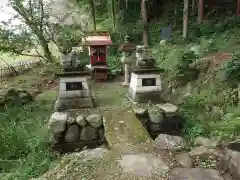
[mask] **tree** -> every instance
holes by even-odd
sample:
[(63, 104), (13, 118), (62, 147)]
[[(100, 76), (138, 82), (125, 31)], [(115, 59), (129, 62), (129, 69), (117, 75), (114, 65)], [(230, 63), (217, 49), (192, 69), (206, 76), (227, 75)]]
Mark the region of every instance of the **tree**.
[(21, 0), (10, 0), (10, 5), (17, 13), (17, 17), (21, 19), (29, 28), (34, 35), (35, 35), (36, 39), (41, 46), (42, 50), (43, 50), (44, 54), (43, 56), (49, 61), (53, 61), (53, 57), (51, 52), (48, 46), (49, 41), (50, 40), (45, 37), (45, 28), (48, 23), (48, 17), (46, 13), (45, 15), (44, 9), (44, 5), (43, 0), (34, 0), (36, 1), (29, 0), (25, 1)]
[(183, 20), (183, 38), (187, 38), (188, 30), (188, 11), (189, 1), (188, 0), (184, 0), (184, 5)]
[(199, 0), (198, 3), (198, 22), (200, 25), (203, 21), (204, 15), (204, 0)]
[(147, 14), (146, 1), (148, 0), (142, 0), (141, 3), (141, 10), (143, 22), (143, 27), (144, 25), (143, 30), (143, 39), (144, 47), (147, 48), (149, 44), (148, 33), (148, 25), (147, 18)]
[(95, 32), (96, 30), (96, 7), (95, 0), (89, 0), (89, 2), (91, 9), (92, 16), (93, 22), (93, 28)]

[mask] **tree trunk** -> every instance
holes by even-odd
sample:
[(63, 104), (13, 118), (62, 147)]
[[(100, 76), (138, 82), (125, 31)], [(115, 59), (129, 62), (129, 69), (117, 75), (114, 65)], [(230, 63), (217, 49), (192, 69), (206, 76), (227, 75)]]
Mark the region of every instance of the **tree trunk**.
[(53, 61), (53, 57), (48, 45), (48, 43), (43, 36), (39, 35), (38, 38), (41, 46), (44, 53), (44, 57), (46, 58), (48, 62), (52, 62)]
[(116, 30), (116, 6), (114, 2), (114, 0), (111, 0), (111, 9), (112, 19), (113, 31), (115, 34)]
[(236, 15), (239, 16), (240, 16), (240, 0), (237, 0), (237, 6)]
[(143, 26), (144, 24), (143, 31), (143, 43), (145, 48), (147, 48), (149, 45), (148, 30), (147, 14), (146, 1), (147, 0), (142, 0), (141, 3), (141, 9), (143, 21)]
[(90, 4), (92, 16), (93, 22), (93, 28), (95, 32), (96, 30), (96, 11), (95, 0), (90, 0)]
[(184, 0), (184, 5), (183, 20), (183, 37), (184, 39), (187, 38), (188, 30), (188, 9), (189, 1), (188, 0)]
[(192, 14), (194, 14), (195, 6), (196, 0), (192, 0), (192, 5), (191, 3), (192, 7), (191, 6), (192, 10), (191, 8), (192, 11)]
[(198, 22), (200, 25), (203, 21), (204, 15), (204, 0), (199, 0), (198, 7)]

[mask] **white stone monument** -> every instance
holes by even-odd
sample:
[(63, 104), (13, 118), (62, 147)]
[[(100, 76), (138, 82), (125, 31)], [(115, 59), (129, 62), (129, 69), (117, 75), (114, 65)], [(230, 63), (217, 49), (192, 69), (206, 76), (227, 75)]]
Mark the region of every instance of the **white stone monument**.
[(93, 107), (93, 102), (89, 86), (87, 79), (88, 73), (83, 71), (84, 72), (79, 71), (81, 72), (67, 72), (56, 74), (59, 78), (59, 90), (58, 99), (56, 103), (56, 109), (58, 110), (73, 109), (89, 107)]
[(162, 89), (162, 84), (161, 77), (160, 73), (164, 70), (155, 68), (155, 61), (151, 56), (144, 54), (146, 55), (140, 56), (141, 58), (137, 60), (137, 68), (133, 71), (131, 75), (131, 79), (129, 88), (128, 95), (131, 101), (135, 102), (144, 103), (148, 103), (149, 101), (154, 102), (163, 102), (163, 98), (161, 97)]

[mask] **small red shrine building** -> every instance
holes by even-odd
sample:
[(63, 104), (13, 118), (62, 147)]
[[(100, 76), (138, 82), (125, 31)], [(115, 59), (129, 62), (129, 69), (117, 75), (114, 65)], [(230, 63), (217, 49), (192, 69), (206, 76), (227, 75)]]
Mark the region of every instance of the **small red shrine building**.
[(108, 67), (107, 69), (107, 47), (111, 45), (112, 45), (112, 43), (110, 35), (109, 36), (108, 32), (102, 31), (100, 32), (94, 32), (90, 35), (84, 38), (83, 41), (83, 46), (88, 46), (88, 48), (90, 59), (90, 63), (91, 67), (97, 75), (96, 78), (101, 79), (106, 79)]

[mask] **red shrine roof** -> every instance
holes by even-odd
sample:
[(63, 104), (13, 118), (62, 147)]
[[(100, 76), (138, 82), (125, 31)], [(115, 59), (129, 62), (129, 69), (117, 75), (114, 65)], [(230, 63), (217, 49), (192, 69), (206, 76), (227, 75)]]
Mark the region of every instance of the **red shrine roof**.
[(83, 45), (91, 46), (98, 45), (111, 45), (113, 44), (111, 40), (111, 38), (108, 34), (107, 32), (105, 33), (98, 33), (100, 34), (96, 33), (88, 36), (83, 39)]

